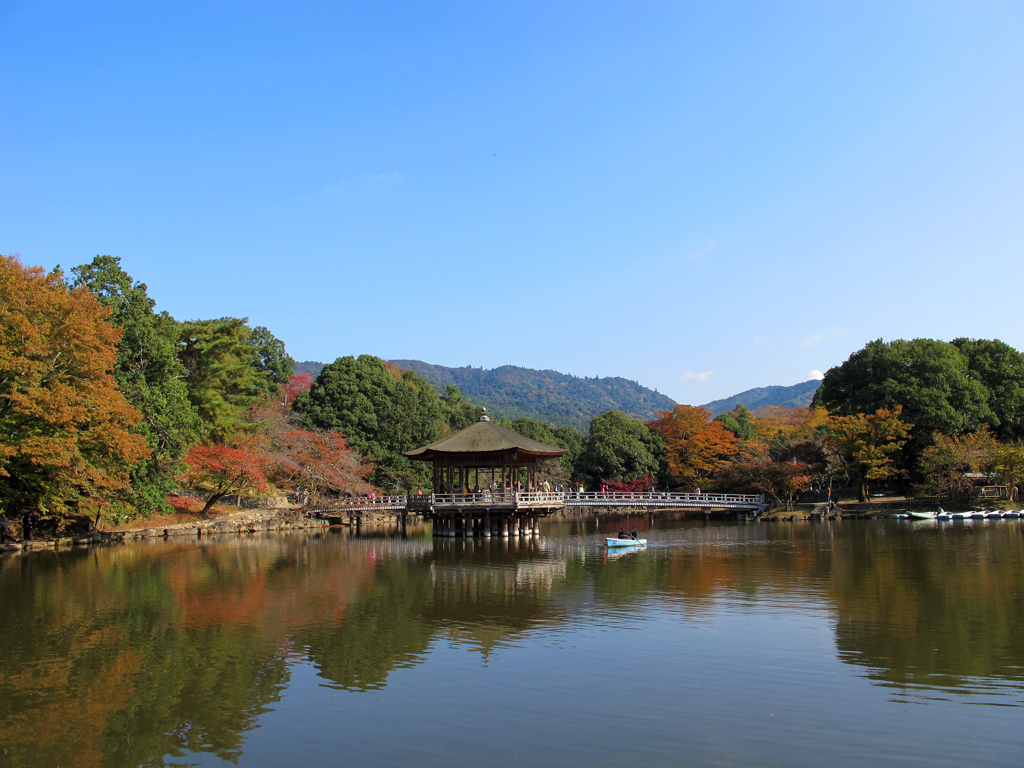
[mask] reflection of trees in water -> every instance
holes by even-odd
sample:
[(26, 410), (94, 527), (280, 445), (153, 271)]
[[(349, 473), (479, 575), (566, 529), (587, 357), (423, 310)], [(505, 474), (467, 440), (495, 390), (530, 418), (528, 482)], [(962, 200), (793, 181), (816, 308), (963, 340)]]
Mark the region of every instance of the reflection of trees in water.
[(837, 646), (842, 660), (870, 668), (869, 677), (898, 685), (937, 688), (975, 687), (980, 678), (1024, 681), (1024, 551), (1021, 526), (1016, 523), (931, 526), (857, 527), (843, 538), (843, 547), (836, 549), (830, 593), (837, 615)]
[(3, 621), (0, 628), (0, 743), (12, 765), (163, 765), (163, 755), (180, 756), (190, 751), (212, 753), (225, 760), (238, 760), (244, 734), (287, 684), (287, 627), (340, 620), (359, 583), (372, 580), (372, 567), (357, 557), (322, 556), (329, 550), (310, 537), (268, 536), (206, 544), (184, 543), (75, 551), (57, 556), (29, 557), (0, 563), (0, 589), (3, 593)]
[(533, 628), (563, 625), (601, 607), (642, 613), (650, 604), (695, 621), (713, 618), (720, 603), (771, 598), (829, 606), (835, 612), (837, 645), (843, 661), (868, 668), (868, 677), (900, 686), (939, 686), (971, 693), (978, 678), (1024, 680), (1024, 551), (1019, 524), (938, 527), (861, 523), (805, 525), (692, 526), (670, 543), (615, 562), (575, 539), (464, 541), (341, 540), (335, 535), (283, 535), (115, 548), (1, 561), (3, 620), (0, 627), (0, 742), (15, 765), (162, 764), (162, 756), (209, 751), (226, 760), (238, 758), (244, 734), (289, 682), (288, 657), (306, 655), (330, 683), (355, 691), (382, 687), (393, 669), (420, 662), (438, 639), (466, 643), (488, 655)]

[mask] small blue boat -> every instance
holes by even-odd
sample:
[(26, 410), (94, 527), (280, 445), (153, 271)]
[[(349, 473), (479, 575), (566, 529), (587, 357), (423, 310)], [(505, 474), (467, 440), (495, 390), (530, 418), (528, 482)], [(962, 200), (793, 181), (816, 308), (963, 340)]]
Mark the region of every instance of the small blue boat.
[(607, 547), (611, 548), (616, 547), (631, 547), (646, 546), (648, 540), (629, 538), (625, 539), (611, 538), (607, 538), (606, 541)]

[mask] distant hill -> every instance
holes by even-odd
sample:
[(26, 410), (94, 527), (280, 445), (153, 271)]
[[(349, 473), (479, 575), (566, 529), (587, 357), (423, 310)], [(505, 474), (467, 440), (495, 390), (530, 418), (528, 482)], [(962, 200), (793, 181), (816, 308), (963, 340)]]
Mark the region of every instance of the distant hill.
[[(449, 383), (457, 386), (462, 394), (475, 403), (485, 406), (495, 418), (507, 417), (511, 419), (526, 417), (561, 426), (572, 425), (586, 434), (590, 418), (614, 409), (648, 421), (654, 419), (659, 411), (670, 411), (677, 404), (667, 396), (620, 377), (596, 378), (581, 378), (549, 370), (542, 371), (514, 366), (505, 366), (490, 370), (470, 367), (450, 368), (413, 360), (392, 360), (400, 368), (413, 370), (427, 378), (440, 393)], [(807, 407), (821, 382), (816, 379), (792, 386), (771, 386), (753, 389), (704, 405), (715, 415), (729, 411), (739, 403), (753, 410), (764, 406)], [(326, 364), (314, 361), (296, 362), (295, 373), (308, 372), (315, 378)]]
[(537, 370), (512, 366), (504, 366), (489, 370), (471, 367), (449, 368), (414, 360), (392, 360), (400, 368), (413, 370), (427, 378), (441, 392), (446, 385), (454, 384), (464, 396), (486, 407), (497, 417), (506, 416), (510, 418), (527, 417), (561, 426), (570, 425), (587, 432), (587, 421), (593, 417), (615, 409), (646, 421), (656, 418), (658, 411), (669, 411), (677, 404), (666, 396), (632, 381), (620, 377), (582, 378), (549, 370)]
[(305, 372), (316, 378), (325, 365), (325, 363), (314, 361), (304, 361), (295, 363), (294, 373), (297, 374)]
[(770, 406), (793, 407), (805, 407), (809, 406), (815, 392), (821, 385), (821, 381), (814, 379), (802, 383), (790, 386), (771, 386), (751, 389), (733, 396), (708, 403), (705, 406), (714, 416), (732, 410), (736, 405), (741, 404), (752, 410), (762, 407)]

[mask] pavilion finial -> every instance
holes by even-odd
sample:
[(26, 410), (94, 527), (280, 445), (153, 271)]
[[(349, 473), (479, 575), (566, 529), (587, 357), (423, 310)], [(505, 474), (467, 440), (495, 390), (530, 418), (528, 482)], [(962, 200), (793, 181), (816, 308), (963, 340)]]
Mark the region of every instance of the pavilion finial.
[(480, 422), (489, 422), (490, 420), (485, 407), (482, 410), (482, 411), (481, 415), (479, 419)]

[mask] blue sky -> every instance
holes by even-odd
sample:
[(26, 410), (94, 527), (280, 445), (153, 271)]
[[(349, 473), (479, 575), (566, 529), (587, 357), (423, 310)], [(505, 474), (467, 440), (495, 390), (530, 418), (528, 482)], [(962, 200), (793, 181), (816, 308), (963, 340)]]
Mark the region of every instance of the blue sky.
[(0, 72), (0, 253), (20, 253), (25, 264), (71, 267), (101, 253), (113, 255), (177, 319), (235, 315), (270, 328), (299, 360), (365, 353), (457, 366), (515, 365), (637, 380), (682, 402), (701, 403), (755, 386), (796, 383), (835, 365), (872, 338), (999, 338), (1024, 351), (1024, 2), (558, 2), (58, 2), (0, 0), (5, 65)]

